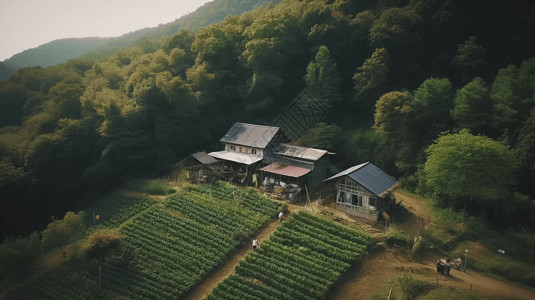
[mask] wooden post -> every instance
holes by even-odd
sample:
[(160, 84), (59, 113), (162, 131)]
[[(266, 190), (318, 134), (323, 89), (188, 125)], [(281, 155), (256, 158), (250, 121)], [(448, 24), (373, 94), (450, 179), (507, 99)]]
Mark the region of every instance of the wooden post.
[(46, 271), (46, 266), (45, 262), (43, 249), (42, 242), (42, 240), (40, 244), (40, 245), (42, 257), (42, 262), (44, 270)]

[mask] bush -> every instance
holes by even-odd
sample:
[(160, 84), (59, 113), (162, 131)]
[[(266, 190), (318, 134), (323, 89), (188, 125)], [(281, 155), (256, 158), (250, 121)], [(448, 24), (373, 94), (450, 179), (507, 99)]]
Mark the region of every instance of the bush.
[(140, 191), (146, 193), (156, 195), (166, 195), (171, 194), (175, 192), (175, 189), (171, 188), (165, 183), (160, 180), (149, 180), (140, 187)]
[(422, 254), (425, 250), (425, 243), (422, 237), (418, 237), (418, 238), (414, 244), (413, 244), (411, 252), (411, 256), (414, 258), (416, 258), (422, 255)]
[(394, 246), (394, 244), (401, 247), (407, 247), (407, 248), (411, 246), (412, 242), (411, 238), (405, 232), (398, 229), (394, 226), (390, 226), (386, 231), (385, 238), (384, 236), (384, 241), (387, 246), (392, 247)]
[(18, 238), (11, 241), (7, 241), (3, 244), (0, 245), (0, 282), (10, 277), (17, 277), (23, 275), (33, 264), (39, 256), (40, 252), (40, 236), (36, 232), (25, 238)]
[(42, 232), (42, 239), (43, 247), (46, 251), (64, 246), (71, 242), (79, 239), (84, 236), (86, 228), (83, 223), (84, 213), (80, 212), (76, 214), (72, 212), (67, 212), (63, 219), (54, 221), (48, 224), (47, 228)]
[(402, 299), (414, 299), (429, 292), (433, 288), (432, 284), (414, 278), (407, 274), (403, 274), (399, 276), (394, 280), (395, 285), (395, 289), (401, 291)]
[(477, 293), (470, 291), (463, 290), (457, 289), (453, 289), (449, 287), (441, 287), (434, 289), (427, 294), (423, 298), (431, 300), (453, 299), (476, 300), (481, 298)]
[(117, 254), (120, 247), (120, 244), (122, 237), (118, 230), (114, 229), (100, 229), (93, 232), (88, 238), (82, 247), (82, 251), (86, 257), (100, 261), (105, 259), (113, 255), (113, 254)]

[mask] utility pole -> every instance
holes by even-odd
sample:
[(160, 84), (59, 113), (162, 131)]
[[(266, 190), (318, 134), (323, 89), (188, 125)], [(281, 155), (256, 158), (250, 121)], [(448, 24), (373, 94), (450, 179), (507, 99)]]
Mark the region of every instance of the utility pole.
[(464, 268), (464, 272), (466, 272), (467, 262), (467, 257), (469, 250), (467, 249), (465, 249), (465, 257)]

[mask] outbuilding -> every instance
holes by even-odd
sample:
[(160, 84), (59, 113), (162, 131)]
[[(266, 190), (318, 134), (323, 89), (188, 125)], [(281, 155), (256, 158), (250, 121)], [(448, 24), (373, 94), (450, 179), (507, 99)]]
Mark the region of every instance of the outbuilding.
[(393, 191), (399, 186), (399, 182), (395, 179), (370, 162), (366, 162), (349, 168), (325, 180), (326, 183), (334, 183), (336, 198), (336, 207), (345, 211), (349, 214), (357, 216), (371, 221), (375, 221), (379, 219), (384, 211), (387, 211), (393, 200)]

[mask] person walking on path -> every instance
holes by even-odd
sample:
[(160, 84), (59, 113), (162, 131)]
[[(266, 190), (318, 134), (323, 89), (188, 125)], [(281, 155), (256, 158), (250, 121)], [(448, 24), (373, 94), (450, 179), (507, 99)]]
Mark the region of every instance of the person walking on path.
[(256, 249), (258, 246), (258, 242), (257, 238), (254, 238), (252, 242), (253, 251), (256, 251)]
[(278, 217), (280, 222), (281, 224), (283, 220), (283, 212), (282, 211), (280, 212), (279, 213)]

